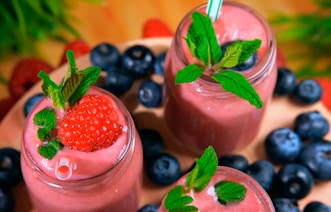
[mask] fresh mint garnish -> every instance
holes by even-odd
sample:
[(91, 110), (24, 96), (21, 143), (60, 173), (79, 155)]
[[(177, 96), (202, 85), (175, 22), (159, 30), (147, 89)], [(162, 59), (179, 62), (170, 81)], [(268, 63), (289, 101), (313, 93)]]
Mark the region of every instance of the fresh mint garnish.
[[(187, 175), (186, 182), (186, 186), (178, 185), (169, 191), (167, 195), (164, 203), (166, 208), (169, 212), (192, 211), (198, 211), (197, 207), (189, 204), (193, 202), (193, 198), (189, 194), (192, 189), (196, 192), (201, 192), (210, 182), (212, 178), (216, 172), (218, 165), (218, 158), (213, 146), (208, 146), (200, 158), (196, 160), (196, 164), (191, 173)], [(215, 186), (215, 191), (218, 197), (218, 201), (222, 204), (226, 204), (229, 202), (236, 202), (240, 201), (245, 198), (246, 193), (246, 189), (243, 185), (230, 181), (219, 181)]]
[[(227, 69), (232, 68), (244, 62), (255, 52), (256, 52), (261, 45), (261, 40), (258, 39), (245, 41), (235, 41), (227, 47), (223, 57), (222, 56), (222, 49), (218, 42), (212, 23), (211, 19), (199, 12), (194, 12), (192, 15), (192, 23), (189, 28), (186, 38), (184, 38), (193, 56), (202, 62), (195, 64), (191, 64), (178, 71), (175, 79), (175, 83), (178, 84), (192, 82), (199, 78), (206, 70), (211, 71), (211, 77), (217, 81), (223, 88), (223, 89), (236, 95), (246, 100), (257, 108), (261, 108), (263, 105), (261, 98), (246, 78), (239, 73), (232, 71), (236, 74), (219, 74)], [(230, 81), (241, 84), (238, 86), (234, 86)], [(237, 75), (243, 76), (239, 78)]]
[(243, 200), (246, 194), (246, 189), (243, 185), (230, 181), (219, 181), (215, 186), (215, 190), (218, 197), (218, 201), (222, 204), (226, 205), (229, 202), (235, 202)]
[(40, 145), (38, 148), (39, 154), (44, 157), (48, 159), (52, 159), (57, 153), (57, 149), (51, 145)]
[(33, 119), (33, 121), (35, 125), (44, 127), (46, 130), (50, 130), (55, 129), (56, 125), (56, 114), (53, 108), (46, 108), (42, 110), (41, 110), (37, 113), (35, 115)]

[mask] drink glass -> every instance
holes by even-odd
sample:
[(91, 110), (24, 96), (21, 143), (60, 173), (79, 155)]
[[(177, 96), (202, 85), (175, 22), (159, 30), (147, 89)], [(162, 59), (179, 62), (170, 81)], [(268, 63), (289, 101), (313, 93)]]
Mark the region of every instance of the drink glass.
[[(21, 163), (24, 179), (34, 208), (38, 211), (124, 211), (130, 212), (137, 211), (139, 204), (139, 194), (142, 184), (142, 165), (143, 163), (141, 142), (130, 114), (120, 100), (111, 94), (101, 89), (95, 87), (91, 87), (87, 94), (93, 94), (102, 95), (110, 99), (113, 103), (119, 117), (119, 121), (125, 129), (122, 134), (115, 142), (112, 146), (92, 152), (85, 152), (72, 149), (65, 147), (57, 153), (53, 159), (46, 159), (39, 155), (37, 148), (38, 144), (37, 129), (32, 120), (36, 112), (47, 107), (51, 107), (52, 103), (50, 99), (44, 98), (33, 110), (27, 118), (23, 136)], [(63, 116), (64, 111), (58, 110), (57, 113), (58, 118)]]
[(268, 23), (263, 16), (253, 9), (247, 6), (237, 2), (224, 1), (220, 11), (220, 15), (213, 24), (220, 45), (237, 40), (247, 40), (260, 39), (262, 42), (261, 46), (257, 52), (257, 60), (254, 66), (250, 69), (241, 72), (252, 85), (260, 96), (263, 103), (263, 108), (259, 109), (231, 93), (224, 91), (220, 85), (205, 75), (193, 82), (175, 85), (175, 77), (177, 72), (189, 64), (193, 63), (197, 60), (191, 54), (183, 37), (186, 37), (188, 29), (192, 21), (191, 14), (196, 11), (205, 13), (207, 5), (206, 3), (190, 11), (182, 20), (177, 29), (166, 58), (165, 65), (165, 102), (164, 111), (165, 123), (176, 139), (176, 141), (187, 148), (197, 155), (201, 154), (208, 145), (213, 146), (218, 155), (227, 154), (244, 148), (250, 144), (256, 136), (259, 130), (263, 116), (270, 101), (272, 96), (277, 77), (276, 56), (276, 44), (274, 35)]

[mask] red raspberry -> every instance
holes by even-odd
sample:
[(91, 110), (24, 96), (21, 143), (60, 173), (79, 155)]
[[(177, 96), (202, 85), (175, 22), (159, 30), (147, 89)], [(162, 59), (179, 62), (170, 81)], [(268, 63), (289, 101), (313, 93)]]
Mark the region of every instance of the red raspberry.
[(63, 65), (63, 64), (67, 63), (67, 59), (66, 54), (67, 50), (72, 50), (74, 53), (75, 59), (76, 59), (90, 52), (91, 48), (90, 47), (87, 43), (87, 42), (81, 39), (76, 39), (78, 40), (74, 40), (68, 43), (65, 48), (63, 54), (61, 58), (60, 63), (59, 65)]
[(17, 99), (13, 97), (6, 97), (8, 98), (1, 99), (0, 102), (0, 123), (1, 121), (9, 111), (14, 104), (16, 103)]
[(174, 34), (170, 29), (165, 23), (158, 19), (149, 19), (144, 23), (142, 36), (143, 38), (162, 37), (172, 37)]
[(41, 71), (41, 70), (47, 73), (49, 73), (54, 69), (51, 65), (44, 61), (40, 59), (31, 57), (32, 58), (24, 58), (19, 61), (14, 68), (11, 77), (9, 81), (9, 91), (11, 95), (15, 98), (19, 98), (37, 82), (41, 79), (36, 75)]
[(86, 95), (74, 106), (70, 108), (65, 118), (61, 123), (58, 129), (58, 135), (62, 144), (67, 146), (70, 148), (88, 152), (97, 150), (111, 146), (118, 138), (122, 132), (122, 126), (118, 122), (118, 115), (114, 108), (113, 103), (108, 99), (100, 95)]
[(331, 79), (326, 77), (319, 77), (314, 79), (319, 83), (322, 88), (322, 96), (321, 100), (324, 105), (325, 105), (328, 110), (331, 110)]

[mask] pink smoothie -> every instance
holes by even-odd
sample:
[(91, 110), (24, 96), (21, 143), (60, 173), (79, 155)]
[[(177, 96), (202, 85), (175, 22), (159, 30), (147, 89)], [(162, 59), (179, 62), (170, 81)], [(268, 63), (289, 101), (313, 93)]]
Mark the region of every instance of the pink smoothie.
[[(37, 136), (37, 128), (33, 122), (33, 118), (36, 113), (46, 107), (52, 107), (52, 103), (50, 99), (44, 99), (36, 106), (27, 119), (23, 137), (21, 162), (24, 179), (28, 188), (33, 205), (39, 211), (133, 211), (137, 210), (139, 201), (138, 193), (141, 186), (140, 180), (142, 175), (142, 149), (140, 139), (137, 133), (129, 113), (119, 100), (115, 97), (100, 89), (92, 87), (86, 95), (93, 94), (102, 95), (106, 97), (112, 102), (119, 119), (119, 123), (122, 127), (122, 134), (112, 146), (92, 152), (85, 152), (71, 149), (67, 147), (57, 152), (56, 156), (52, 159), (46, 159), (39, 154), (37, 149), (41, 142)], [(57, 110), (57, 116), (59, 120), (65, 115), (63, 110)]]
[[(252, 211), (257, 212), (271, 212), (275, 211), (271, 199), (265, 191), (256, 181), (246, 174), (242, 172), (232, 168), (227, 167), (219, 166), (215, 174), (210, 182), (205, 189), (200, 192), (196, 192), (192, 191), (188, 194), (193, 198), (193, 202), (189, 204), (197, 207), (200, 212), (209, 212), (213, 211), (232, 212)], [(226, 206), (218, 202), (216, 193), (214, 185), (222, 180), (226, 180), (238, 183), (246, 187), (246, 193), (245, 197), (242, 201), (229, 203)], [(185, 185), (187, 174), (178, 180), (174, 185)], [(164, 212), (168, 211), (164, 208), (164, 199), (158, 211), (159, 212)]]
[[(263, 17), (254, 11), (241, 4), (233, 2), (224, 2), (220, 12), (219, 18), (213, 23), (220, 45), (230, 41), (259, 39), (263, 42), (257, 53), (258, 57), (257, 61), (254, 67), (241, 73), (249, 80), (260, 96), (264, 104), (263, 109), (258, 109), (251, 105), (246, 101), (228, 92), (225, 92), (220, 85), (204, 77), (190, 83), (175, 85), (175, 77), (177, 72), (185, 66), (195, 61), (195, 59), (191, 54), (183, 38), (186, 36), (188, 28), (191, 23), (191, 12), (184, 18), (178, 28), (168, 53), (165, 64), (165, 82), (166, 90), (165, 113), (165, 120), (168, 127), (182, 145), (200, 155), (207, 146), (212, 145), (215, 149), (218, 155), (230, 153), (243, 148), (250, 144), (257, 134), (260, 126), (263, 115), (272, 96), (277, 76), (277, 69), (275, 61), (276, 57), (276, 45), (274, 37), (268, 24)], [(204, 12), (207, 5), (203, 5), (193, 10)]]

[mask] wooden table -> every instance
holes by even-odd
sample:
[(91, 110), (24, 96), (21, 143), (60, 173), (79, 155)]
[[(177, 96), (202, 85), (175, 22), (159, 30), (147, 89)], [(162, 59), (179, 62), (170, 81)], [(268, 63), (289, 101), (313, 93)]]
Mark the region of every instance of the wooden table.
[[(104, 0), (104, 5), (102, 6), (91, 4), (84, 1), (77, 1), (77, 6), (72, 9), (72, 13), (77, 19), (73, 22), (73, 26), (81, 33), (82, 37), (92, 46), (105, 41), (113, 43), (120, 43), (141, 38), (142, 32), (142, 28), (146, 20), (153, 18), (157, 18), (167, 23), (171, 30), (175, 31), (177, 25), (185, 14), (194, 7), (203, 3), (207, 2), (207, 0), (191, 0), (187, 1), (169, 0), (142, 0), (138, 1), (134, 0)], [(297, 1), (281, 0), (276, 1), (272, 0), (242, 0), (240, 1), (252, 7), (261, 12), (264, 16), (268, 18), (279, 12), (284, 13), (293, 14), (304, 11), (309, 11), (314, 9), (313, 0), (302, 0), (299, 5)], [(41, 57), (54, 66), (58, 64), (64, 48), (64, 44), (51, 40), (39, 45), (43, 54)], [(9, 55), (4, 60), (0, 61), (0, 72), (6, 79), (10, 78), (13, 67), (20, 58), (19, 56)], [(6, 85), (0, 84), (0, 99), (9, 95)]]

